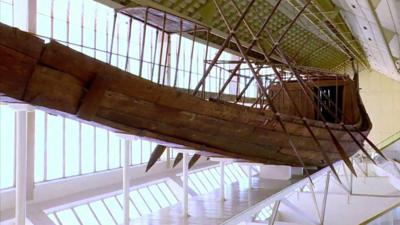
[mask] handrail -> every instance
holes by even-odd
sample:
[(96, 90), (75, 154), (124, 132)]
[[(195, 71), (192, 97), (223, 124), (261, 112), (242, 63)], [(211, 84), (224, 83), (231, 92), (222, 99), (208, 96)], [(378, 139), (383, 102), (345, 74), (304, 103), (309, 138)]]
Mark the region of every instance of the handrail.
[(397, 131), (397, 132), (390, 136), (386, 138), (377, 144), (378, 148), (381, 148), (379, 149), (383, 150), (392, 144), (400, 139), (400, 131)]
[(364, 221), (358, 225), (367, 225), (377, 219), (383, 216), (387, 213), (400, 206), (400, 202), (399, 202), (388, 208), (369, 218)]
[[(314, 179), (331, 171), (330, 167), (325, 167), (325, 168), (313, 174), (308, 177), (306, 177), (295, 183), (284, 188), (280, 191), (257, 203), (251, 207), (223, 222), (221, 225), (236, 225), (244, 220), (242, 219), (244, 218), (249, 218), (256, 214), (264, 208), (264, 207), (277, 201), (286, 198), (287, 195), (292, 192), (299, 188), (304, 186), (310, 182), (310, 179)], [(342, 161), (339, 161), (335, 163), (334, 162), (333, 166), (336, 167), (343, 163)]]

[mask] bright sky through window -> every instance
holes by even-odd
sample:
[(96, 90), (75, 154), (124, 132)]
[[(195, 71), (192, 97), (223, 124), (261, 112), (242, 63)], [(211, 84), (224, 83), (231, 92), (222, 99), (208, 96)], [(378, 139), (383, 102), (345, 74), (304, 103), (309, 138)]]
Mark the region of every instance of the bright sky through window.
[(9, 107), (0, 105), (0, 189), (12, 187), (15, 185), (15, 181), (14, 177), (15, 173), (15, 111)]
[[(39, 110), (35, 110), (35, 130), (34, 137), (35, 141), (34, 182), (41, 182), (121, 168), (122, 150), (125, 144), (113, 133), (101, 128), (96, 128), (90, 125), (59, 116), (51, 115)], [(108, 62), (111, 43), (111, 35), (114, 10), (95, 1), (71, 0), (37, 0), (37, 16), (36, 30), (37, 34), (48, 41), (50, 38), (102, 61)], [(166, 73), (170, 74), (166, 81), (166, 85), (175, 85), (181, 88), (193, 88), (200, 78), (205, 66), (204, 60), (206, 45), (202, 43), (194, 43), (193, 65), (190, 69), (187, 61), (193, 44), (191, 39), (183, 37), (182, 41), (180, 61), (177, 57), (178, 35), (174, 34), (170, 36), (170, 61), (165, 66), (167, 50), (166, 44), (161, 51), (161, 41), (167, 42), (168, 38), (161, 39), (161, 32), (151, 27), (147, 27), (145, 48), (149, 50), (144, 52), (144, 58), (143, 77), (157, 82), (158, 78)], [(127, 62), (127, 71), (137, 75), (141, 49), (137, 47), (141, 44), (144, 31), (144, 24), (133, 19), (128, 61), (126, 59), (128, 43), (129, 18), (119, 14), (116, 26), (116, 34), (114, 39), (113, 52), (111, 63), (124, 70)], [(0, 136), (0, 176), (0, 189), (10, 188), (15, 185), (14, 177), (15, 169), (15, 142), (14, 138), (15, 120), (15, 112), (7, 107), (1, 105)], [(137, 138), (132, 144), (131, 165), (138, 165), (147, 162), (152, 151), (157, 144)], [(214, 68), (206, 83), (206, 91), (216, 92), (229, 76), (226, 71)], [(0, 0), (0, 22), (10, 25), (14, 25), (14, 5), (12, 0)], [(247, 96), (256, 96), (257, 92), (255, 86), (251, 86), (248, 91)], [(198, 183), (205, 177), (201, 173), (189, 181)], [(224, 52), (221, 59), (229, 60), (233, 58), (232, 54)], [(209, 46), (208, 51), (209, 58), (215, 54), (217, 49)], [(227, 180), (231, 181), (238, 178), (228, 172)], [(224, 93), (234, 93), (228, 87)], [(211, 186), (216, 187), (216, 181), (210, 181)], [(176, 157), (176, 152), (172, 151), (171, 157)], [(231, 65), (220, 65), (229, 69)], [(166, 153), (160, 159), (166, 160)], [(189, 75), (193, 76), (189, 84)], [(209, 175), (214, 173), (210, 171)]]

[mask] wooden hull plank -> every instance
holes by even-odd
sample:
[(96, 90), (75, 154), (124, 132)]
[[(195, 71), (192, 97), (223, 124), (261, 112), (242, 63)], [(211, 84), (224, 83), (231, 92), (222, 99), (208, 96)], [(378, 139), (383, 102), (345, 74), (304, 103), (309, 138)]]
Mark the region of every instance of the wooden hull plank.
[[(291, 149), (286, 136), (276, 122), (273, 113), (268, 110), (263, 111), (230, 103), (212, 100), (208, 101), (169, 87), (164, 87), (128, 73), (92, 58), (53, 41), (45, 45), (40, 39), (21, 31), (1, 25), (0, 30), (0, 92), (10, 97), (39, 106), (50, 112), (64, 115), (117, 131), (121, 131), (155, 140), (165, 145), (171, 144), (185, 148), (191, 148), (199, 151), (193, 161), (197, 160), (200, 155), (226, 157), (257, 162), (273, 164), (299, 166), (298, 159)], [(311, 128), (332, 162), (356, 153), (358, 147), (347, 133), (337, 124), (329, 124), (334, 136), (338, 138), (339, 143), (333, 143), (329, 134), (321, 121), (308, 119)], [(314, 141), (300, 119), (290, 114), (281, 117), (298, 151), (307, 166), (325, 166), (326, 164)], [(364, 110), (362, 104), (351, 88), (351, 81), (341, 81), (350, 86), (344, 95), (351, 100), (351, 104), (347, 104), (354, 113), (350, 119), (364, 134), (368, 134), (371, 126), (368, 116)], [(295, 100), (304, 103), (302, 110), (312, 116), (313, 112), (306, 106), (308, 102), (298, 95)], [(150, 160), (153, 164), (166, 148), (161, 146)], [(364, 142), (363, 136), (350, 129), (358, 141)], [(292, 110), (289, 106), (282, 104), (280, 110), (289, 112)], [(344, 148), (340, 153), (334, 146), (340, 144)], [(278, 95), (275, 101), (285, 101), (284, 97)], [(296, 91), (294, 85), (291, 90)]]

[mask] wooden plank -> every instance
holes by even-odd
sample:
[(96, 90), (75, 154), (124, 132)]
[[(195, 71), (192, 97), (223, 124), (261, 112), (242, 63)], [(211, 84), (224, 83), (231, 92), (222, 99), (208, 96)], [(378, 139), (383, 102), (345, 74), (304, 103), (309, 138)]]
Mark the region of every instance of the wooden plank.
[[(216, 136), (223, 136), (226, 138), (230, 138), (253, 144), (259, 145), (265, 148), (269, 148), (271, 150), (278, 149), (267, 143), (272, 143), (273, 139), (274, 138), (264, 134), (267, 131), (259, 131), (264, 133), (254, 132), (254, 127), (246, 125), (237, 126), (234, 122), (221, 120), (211, 117), (204, 116), (189, 112), (183, 111), (161, 106), (135, 98), (126, 96), (118, 93), (108, 91), (105, 97), (102, 101), (101, 107), (113, 110), (113, 111), (129, 115), (137, 116), (151, 120), (164, 123), (176, 127), (180, 128), (180, 127)], [(274, 135), (276, 140), (277, 135)]]
[(27, 89), (24, 99), (28, 103), (45, 107), (72, 114), (76, 113), (84, 92), (83, 88), (79, 80), (69, 74), (65, 73), (46, 67), (38, 65), (35, 70), (29, 83)]
[[(137, 116), (151, 120), (164, 123), (176, 127), (183, 127), (191, 130), (209, 134), (219, 137), (229, 138), (244, 142), (255, 144), (271, 150), (277, 149), (271, 146), (290, 147), (282, 133), (271, 130), (245, 125), (238, 125), (233, 121), (219, 120), (216, 118), (206, 116), (162, 106), (144, 101), (133, 97), (129, 97), (115, 92), (108, 92), (102, 102), (102, 107), (114, 110), (124, 114)], [(315, 148), (313, 140), (308, 136), (292, 135), (297, 147), (300, 149), (304, 149)], [(324, 148), (334, 151), (332, 144), (330, 139), (322, 139), (321, 143)]]
[[(117, 129), (134, 135), (152, 139), (166, 142), (162, 145), (169, 145), (166, 143), (174, 143), (177, 145), (187, 146), (191, 149), (200, 149), (197, 152), (205, 153), (204, 156), (220, 156), (234, 158), (244, 161), (250, 161), (278, 165), (292, 165), (301, 166), (297, 159), (290, 164), (285, 163), (281, 161), (279, 157), (275, 159), (271, 159), (266, 162), (265, 161), (261, 162), (258, 158), (247, 159), (241, 158), (237, 155), (231, 154), (223, 150), (215, 148), (211, 146), (207, 146), (201, 143), (193, 142), (186, 140), (148, 130), (133, 127), (129, 125), (123, 124), (105, 119), (100, 116), (95, 118), (97, 123)], [(181, 149), (185, 149), (185, 147), (180, 147)]]
[(101, 108), (98, 112), (97, 116), (121, 124), (139, 129), (145, 129), (167, 136), (171, 136), (181, 140), (186, 140), (186, 146), (192, 146), (192, 143), (196, 143), (202, 147), (196, 146), (195, 150), (213, 152), (234, 158), (240, 158), (255, 161), (253, 162), (270, 163), (279, 159), (280, 162), (290, 164), (298, 161), (295, 156), (285, 156), (280, 154), (274, 153), (274, 150), (271, 151), (267, 148), (245, 142), (240, 142), (234, 139), (221, 137), (193, 131), (193, 130), (180, 127), (170, 126), (166, 124), (140, 117), (116, 112), (115, 110), (109, 109)]
[(36, 63), (35, 59), (10, 48), (5, 47), (1, 45), (0, 46), (0, 92), (5, 94), (10, 97), (21, 100), (23, 97), (25, 90), (25, 88), (34, 70)]
[(51, 41), (48, 45), (47, 43), (39, 62), (45, 65), (60, 71), (71, 74), (81, 81), (84, 86), (94, 79), (98, 71), (99, 70), (107, 66), (107, 64), (92, 58), (81, 53), (73, 50), (55, 41)]
[(101, 75), (98, 75), (94, 80), (90, 86), (89, 90), (83, 99), (82, 103), (77, 114), (77, 116), (83, 119), (91, 121), (95, 115), (107, 88), (109, 85), (109, 80), (105, 79), (107, 78)]
[(44, 45), (44, 41), (41, 39), (31, 34), (22, 31), (16, 28), (11, 27), (4, 24), (0, 23), (0, 45), (10, 48), (20, 53), (30, 57), (34, 59), (39, 59), (43, 49)]
[(125, 72), (117, 69), (114, 69), (109, 75), (116, 79), (110, 86), (110, 90), (117, 92), (123, 93), (129, 96), (134, 96), (150, 102), (153, 102), (160, 105), (169, 106), (187, 111), (191, 111), (196, 110), (196, 113), (206, 115), (228, 120), (234, 120), (238, 123), (243, 123), (245, 124), (253, 122), (260, 126), (264, 121), (266, 117), (272, 117), (272, 113), (268, 111), (260, 112), (256, 114), (251, 114), (247, 113), (251, 109), (244, 110), (238, 107), (233, 107), (204, 100), (197, 97), (176, 91), (172, 88), (168, 87), (163, 87)]
[[(8, 27), (0, 28), (5, 34), (0, 34), (0, 91), (9, 96), (26, 101), (32, 104), (47, 107), (48, 111), (56, 110), (57, 114), (68, 113), (73, 116), (77, 113), (79, 118), (133, 134), (189, 147), (207, 153), (257, 162), (278, 164), (299, 165), (298, 160), (291, 151), (281, 128), (274, 123), (274, 114), (268, 110), (261, 111), (247, 107), (221, 102), (207, 101), (171, 88), (158, 85), (108, 65), (53, 41), (42, 51), (43, 43), (31, 35)], [(324, 165), (315, 149), (315, 145), (304, 127), (300, 118), (290, 113), (293, 108), (282, 93), (280, 109), (290, 114), (281, 116), (297, 148), (305, 158), (306, 163), (312, 165)], [(356, 148), (347, 134), (336, 124), (328, 124), (344, 149), (338, 153), (321, 121), (308, 120), (322, 146), (335, 160), (354, 153)], [(344, 94), (350, 102), (345, 105), (346, 110), (351, 110), (357, 114), (356, 109), (360, 108), (360, 100), (354, 97), (354, 92), (349, 91)], [(354, 123), (367, 133), (370, 128), (370, 124), (364, 111), (361, 120)], [(291, 84), (293, 93), (298, 93), (298, 84)], [(297, 96), (296, 100), (306, 105), (303, 96)], [(343, 81), (345, 86), (352, 90), (351, 82)], [(42, 65), (34, 67), (38, 56)], [(330, 79), (318, 85), (330, 85)], [(308, 113), (309, 106), (301, 109)], [(360, 135), (355, 135), (357, 139), (363, 140)], [(88, 88), (88, 93), (84, 95)]]

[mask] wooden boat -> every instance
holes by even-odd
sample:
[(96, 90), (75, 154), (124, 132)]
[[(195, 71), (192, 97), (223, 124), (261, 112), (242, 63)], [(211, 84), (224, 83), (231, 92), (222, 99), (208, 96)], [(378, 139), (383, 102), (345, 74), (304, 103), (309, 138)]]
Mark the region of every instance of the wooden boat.
[[(163, 145), (194, 149), (200, 154), (209, 157), (227, 157), (247, 161), (281, 165), (302, 166), (287, 139), (289, 135), (305, 165), (322, 167), (328, 164), (304, 124), (305, 119), (331, 162), (343, 159), (343, 155), (337, 149), (320, 116), (326, 113), (323, 108), (319, 111), (313, 110), (311, 101), (307, 100), (298, 82), (286, 81), (287, 86), (296, 99), (304, 116), (304, 120), (296, 115), (286, 96), (279, 85), (272, 86), (268, 94), (275, 95), (273, 100), (280, 114), (276, 115), (268, 108), (262, 110), (227, 102), (202, 99), (169, 87), (159, 85), (138, 77), (78, 52), (54, 41), (47, 44), (33, 35), (1, 24), (0, 29), (0, 86), (1, 100), (8, 102), (25, 102), (41, 108), (51, 113), (81, 120), (116, 131), (123, 132), (151, 139)], [(334, 108), (350, 132), (359, 143), (363, 142), (371, 127), (371, 123), (363, 106), (354, 82), (347, 76), (338, 77), (315, 76), (305, 81), (318, 96), (323, 92), (336, 100), (338, 106)], [(329, 119), (327, 125), (344, 150), (347, 158), (359, 150), (357, 143), (338, 121)], [(287, 135), (276, 119), (278, 115), (287, 129)]]

